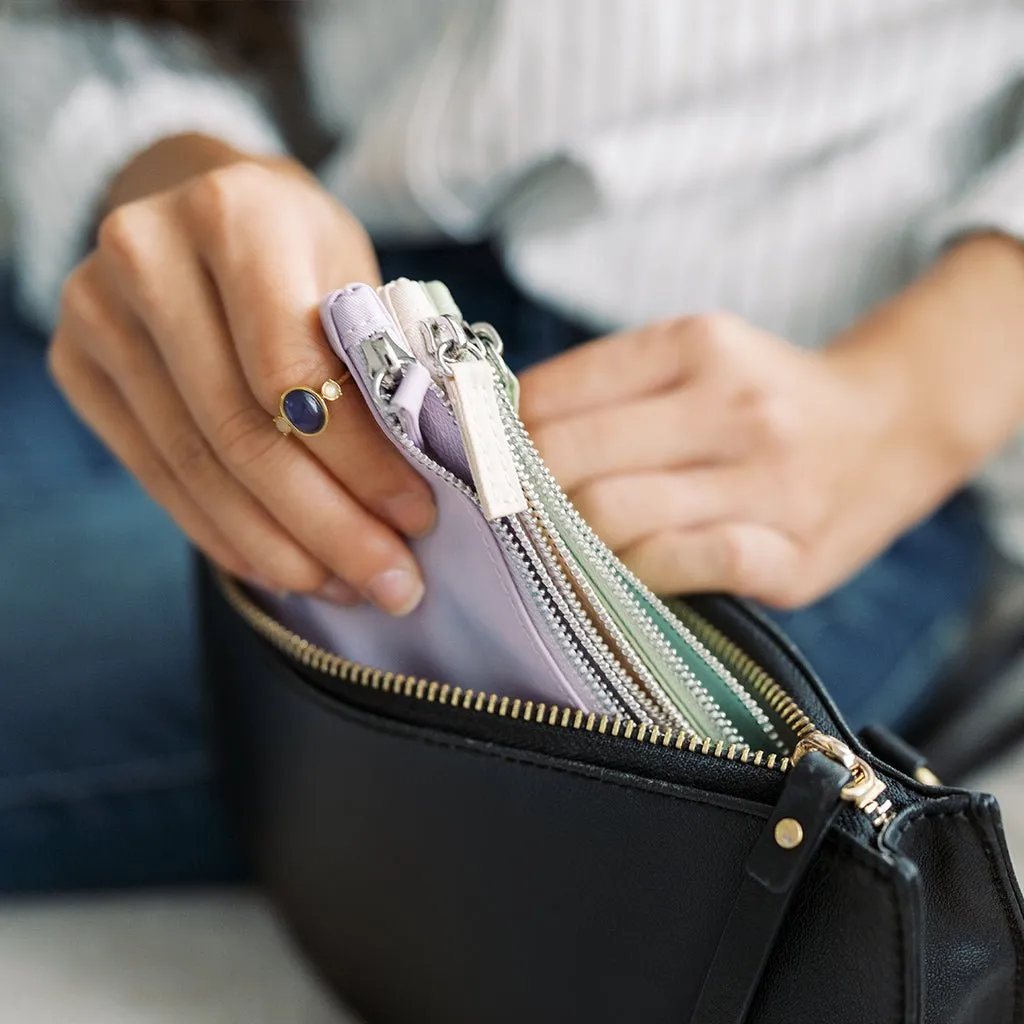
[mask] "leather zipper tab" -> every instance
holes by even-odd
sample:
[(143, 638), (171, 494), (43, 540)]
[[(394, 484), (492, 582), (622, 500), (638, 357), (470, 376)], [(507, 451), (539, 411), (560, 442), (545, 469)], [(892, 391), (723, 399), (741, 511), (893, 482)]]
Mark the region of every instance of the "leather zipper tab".
[(748, 856), (738, 895), (726, 922), (690, 1024), (744, 1024), (789, 903), (843, 802), (843, 790), (851, 781), (851, 772), (845, 765), (817, 750), (806, 753), (789, 773), (781, 798)]
[(790, 774), (776, 809), (754, 847), (746, 864), (746, 872), (770, 893), (780, 894), (788, 892), (802, 876), (842, 802), (842, 791), (850, 778), (850, 773), (844, 766), (819, 753), (806, 755)]

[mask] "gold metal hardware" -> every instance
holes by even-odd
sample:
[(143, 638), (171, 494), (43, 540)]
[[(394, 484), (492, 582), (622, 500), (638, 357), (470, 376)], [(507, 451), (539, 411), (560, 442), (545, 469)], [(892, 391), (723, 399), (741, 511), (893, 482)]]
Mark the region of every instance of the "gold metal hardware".
[(930, 768), (925, 765), (921, 765), (914, 771), (914, 778), (919, 782), (927, 786), (938, 787), (942, 787), (942, 782)]
[(774, 828), (774, 837), (778, 846), (786, 850), (796, 849), (802, 843), (804, 836), (804, 831), (800, 822), (796, 819), (787, 817), (779, 820)]
[(877, 775), (869, 763), (854, 753), (848, 745), (836, 738), (817, 731), (813, 731), (801, 737), (794, 750), (791, 760), (795, 766), (808, 752), (816, 751), (843, 765), (851, 773), (851, 780), (841, 790), (842, 799), (855, 805), (868, 816), (876, 827), (884, 826), (893, 816), (891, 800), (880, 801), (887, 786)]
[[(799, 738), (791, 756), (781, 756), (741, 744), (726, 744), (685, 729), (642, 728), (641, 723), (619, 716), (596, 715), (573, 709), (514, 699), (378, 669), (354, 662), (303, 639), (258, 606), (235, 580), (218, 570), (215, 579), (231, 607), (262, 637), (296, 662), (344, 682), (401, 696), (542, 725), (596, 732), (609, 736), (762, 767), (784, 773), (811, 749), (817, 749), (848, 767), (853, 778), (843, 790), (843, 799), (853, 802), (880, 827), (891, 819), (891, 802), (877, 803), (886, 788), (868, 763), (857, 757), (846, 744), (817, 730), (808, 717), (767, 672), (697, 613), (689, 609), (684, 619), (689, 628), (759, 696)], [(673, 611), (687, 608), (676, 602)]]

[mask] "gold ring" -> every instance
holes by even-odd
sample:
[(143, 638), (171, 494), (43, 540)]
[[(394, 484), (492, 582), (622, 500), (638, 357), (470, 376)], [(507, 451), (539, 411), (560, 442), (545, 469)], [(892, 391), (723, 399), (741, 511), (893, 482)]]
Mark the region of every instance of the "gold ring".
[(303, 386), (291, 388), (282, 393), (279, 404), (279, 415), (272, 421), (282, 434), (296, 433), (305, 436), (316, 436), (325, 430), (329, 421), (328, 403), (335, 401), (344, 395), (342, 384), (351, 377), (347, 372), (340, 380), (328, 379), (321, 386), (319, 391)]

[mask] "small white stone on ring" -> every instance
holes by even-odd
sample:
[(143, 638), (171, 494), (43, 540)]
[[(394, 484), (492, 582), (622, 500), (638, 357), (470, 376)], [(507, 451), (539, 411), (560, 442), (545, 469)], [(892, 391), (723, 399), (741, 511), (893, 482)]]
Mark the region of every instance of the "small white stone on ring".
[(274, 418), (274, 424), (281, 433), (286, 435), (292, 432), (292, 426), (284, 416), (278, 416)]
[(334, 401), (341, 397), (343, 393), (341, 385), (333, 379), (329, 379), (322, 385), (321, 392), (322, 397), (328, 401)]

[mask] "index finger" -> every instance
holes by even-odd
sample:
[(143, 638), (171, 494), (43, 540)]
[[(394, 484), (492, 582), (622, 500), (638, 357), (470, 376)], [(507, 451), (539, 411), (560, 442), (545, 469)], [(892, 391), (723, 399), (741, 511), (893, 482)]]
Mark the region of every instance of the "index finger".
[[(216, 284), (244, 376), (259, 404), (272, 416), (278, 416), (284, 394), (301, 388), (320, 393), (325, 383), (344, 376), (343, 365), (327, 344), (319, 320), (318, 305), (326, 288), (315, 247), (305, 237), (289, 238), (287, 228), (275, 246), (211, 247), (203, 256)], [(342, 397), (323, 406), (329, 418), (321, 434), (297, 435), (315, 456), (367, 510), (409, 536), (423, 536), (434, 524), (435, 512), (431, 490), (376, 425), (355, 384), (342, 386)], [(373, 266), (364, 268), (366, 277), (374, 274)], [(254, 296), (254, 284), (264, 292)]]
[(680, 320), (659, 323), (602, 337), (572, 349), (520, 374), (521, 391), (520, 414), (528, 426), (568, 417), (609, 404), (618, 404), (666, 391), (691, 374), (695, 355), (691, 346), (686, 346)]

